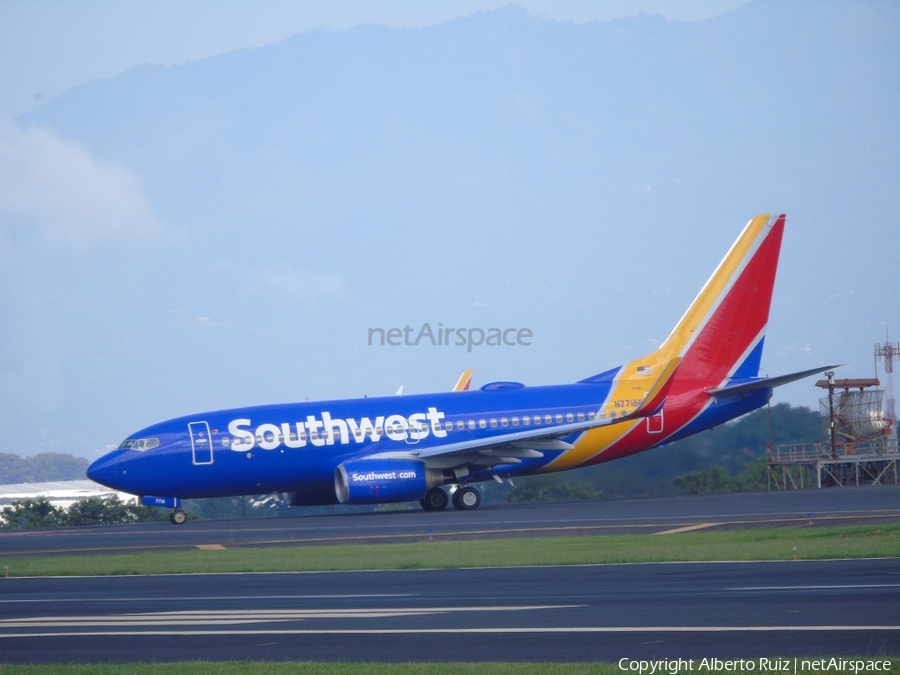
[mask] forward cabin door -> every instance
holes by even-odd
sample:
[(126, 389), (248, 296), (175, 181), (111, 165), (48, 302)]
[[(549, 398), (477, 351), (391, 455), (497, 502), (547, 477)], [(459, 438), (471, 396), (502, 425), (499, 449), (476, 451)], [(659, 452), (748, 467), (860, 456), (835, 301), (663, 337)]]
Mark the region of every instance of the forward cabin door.
[(208, 424), (205, 420), (198, 422), (192, 422), (188, 424), (191, 440), (193, 465), (208, 465), (213, 463), (213, 446)]

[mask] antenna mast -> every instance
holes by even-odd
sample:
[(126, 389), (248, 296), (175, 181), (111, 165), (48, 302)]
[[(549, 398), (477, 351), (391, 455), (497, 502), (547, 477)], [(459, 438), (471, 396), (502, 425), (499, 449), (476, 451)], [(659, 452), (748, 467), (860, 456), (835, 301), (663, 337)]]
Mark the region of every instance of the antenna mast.
[(878, 372), (878, 361), (883, 358), (885, 363), (885, 397), (884, 414), (892, 423), (896, 423), (896, 417), (894, 393), (893, 380), (893, 361), (895, 357), (900, 358), (900, 343), (894, 343), (890, 342), (886, 327), (886, 344), (876, 343), (874, 352), (875, 358), (876, 379)]

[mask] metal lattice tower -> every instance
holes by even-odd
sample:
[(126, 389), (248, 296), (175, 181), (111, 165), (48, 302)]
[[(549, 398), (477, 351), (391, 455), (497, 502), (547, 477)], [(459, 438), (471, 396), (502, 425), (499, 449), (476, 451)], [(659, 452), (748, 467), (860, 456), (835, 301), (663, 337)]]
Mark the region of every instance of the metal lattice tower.
[(877, 364), (880, 359), (884, 359), (885, 365), (885, 402), (884, 409), (885, 417), (895, 423), (897, 418), (896, 415), (893, 382), (893, 361), (895, 357), (900, 358), (900, 343), (894, 343), (890, 342), (886, 331), (886, 344), (876, 343), (874, 352), (875, 360), (876, 378), (877, 376)]

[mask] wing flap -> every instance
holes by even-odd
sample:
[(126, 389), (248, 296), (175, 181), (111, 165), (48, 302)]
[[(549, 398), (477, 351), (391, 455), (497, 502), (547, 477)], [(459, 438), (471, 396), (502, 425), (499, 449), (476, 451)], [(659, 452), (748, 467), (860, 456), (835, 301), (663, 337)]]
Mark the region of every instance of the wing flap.
[[(618, 424), (654, 414), (662, 405), (670, 387), (680, 359), (676, 358), (668, 362), (658, 377), (645, 392), (641, 404), (630, 413), (619, 417), (606, 417), (578, 422), (560, 424), (550, 427), (536, 428), (508, 433), (500, 435), (446, 444), (420, 450), (416, 455), (421, 459), (442, 457), (477, 451), (482, 454), (487, 450), (513, 447), (519, 451), (523, 449), (543, 450), (558, 449), (571, 449), (571, 445), (560, 441), (564, 436), (614, 424)], [(516, 450), (502, 454), (506, 456), (516, 454)]]

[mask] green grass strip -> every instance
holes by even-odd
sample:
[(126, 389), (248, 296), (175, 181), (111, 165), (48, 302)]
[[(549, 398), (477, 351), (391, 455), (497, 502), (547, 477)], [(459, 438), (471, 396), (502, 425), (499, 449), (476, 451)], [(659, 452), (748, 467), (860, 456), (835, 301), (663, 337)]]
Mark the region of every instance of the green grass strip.
[(693, 561), (792, 560), (796, 546), (798, 559), (824, 559), (900, 557), (900, 523), (874, 526), (827, 528), (767, 528), (725, 531), (696, 531), (657, 535), (614, 535), (527, 539), (506, 539), (451, 542), (426, 539), (413, 543), (202, 550), (115, 555), (32, 558), (0, 560), (0, 564), (9, 565), (10, 577), (39, 576), (118, 575), (191, 573), (381, 570), (559, 565)]
[[(207, 662), (196, 661), (177, 663), (115, 665), (70, 665), (0, 666), (2, 675), (118, 675), (124, 672), (135, 675), (236, 675), (240, 674), (295, 675), (469, 675), (476, 672), (480, 675), (639, 675), (638, 671), (622, 671), (616, 663), (410, 663), (403, 664), (361, 663), (275, 662)], [(839, 673), (843, 675), (860, 675), (866, 673), (900, 673), (900, 658), (872, 657), (836, 657), (836, 668), (814, 667), (830, 657), (817, 656), (809, 659), (797, 659), (796, 667), (798, 675), (817, 675), (827, 673)], [(680, 669), (676, 675), (687, 675), (729, 672), (760, 672), (760, 659), (749, 659), (754, 665), (754, 670), (699, 668), (699, 659), (695, 659), (693, 669)], [(789, 659), (790, 671), (793, 674), (794, 659)], [(661, 675), (670, 675), (670, 671), (663, 670)], [(849, 667), (848, 662), (858, 664)]]

